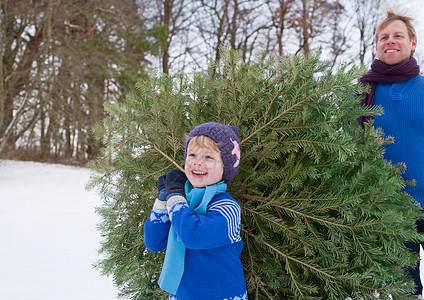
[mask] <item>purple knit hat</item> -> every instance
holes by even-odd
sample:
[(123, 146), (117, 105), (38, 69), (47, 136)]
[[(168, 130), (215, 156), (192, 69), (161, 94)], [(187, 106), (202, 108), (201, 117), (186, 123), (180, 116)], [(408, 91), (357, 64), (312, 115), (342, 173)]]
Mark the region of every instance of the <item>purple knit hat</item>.
[(196, 126), (188, 135), (184, 143), (185, 151), (185, 156), (186, 158), (188, 142), (195, 136), (202, 135), (207, 136), (216, 142), (221, 152), (221, 156), (223, 163), (223, 180), (228, 184), (238, 172), (239, 168), (241, 154), (239, 138), (238, 139), (239, 131), (236, 127), (229, 125), (225, 125), (214, 122), (208, 122)]

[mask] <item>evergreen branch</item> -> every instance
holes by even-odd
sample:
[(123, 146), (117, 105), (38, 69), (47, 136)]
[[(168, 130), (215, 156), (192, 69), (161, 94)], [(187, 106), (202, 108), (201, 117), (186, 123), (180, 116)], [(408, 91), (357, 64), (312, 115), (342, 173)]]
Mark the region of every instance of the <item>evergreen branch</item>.
[(241, 145), (242, 144), (257, 134), (261, 130), (268, 127), (271, 124), (280, 118), (285, 114), (290, 111), (304, 103), (308, 101), (312, 98), (319, 94), (319, 92), (327, 91), (332, 89), (335, 86), (331, 86), (319, 91), (318, 91), (306, 97), (302, 100), (290, 107), (285, 110), (279, 114), (270, 121), (266, 123), (256, 130), (246, 138), (241, 141)]
[(323, 219), (319, 218), (306, 214), (300, 212), (290, 208), (275, 204), (274, 206), (280, 208), (284, 210), (290, 211), (290, 212), (301, 216), (305, 218), (306, 217), (313, 220), (320, 222), (337, 227), (352, 229), (352, 226), (345, 225), (328, 221)]
[(127, 248), (118, 253), (116, 253), (112, 256), (108, 258), (105, 258), (105, 261), (112, 261), (118, 257), (121, 256), (126, 253), (130, 251), (135, 249), (135, 248), (140, 246), (144, 244), (144, 241), (141, 241), (141, 242), (134, 244), (129, 248)]
[[(286, 254), (285, 254), (278, 249), (273, 246), (267, 242), (263, 240), (261, 241), (269, 248), (287, 260), (287, 259), (295, 262), (299, 264), (309, 268), (325, 276), (330, 278), (335, 279), (336, 277), (330, 274), (311, 265), (297, 259)], [(246, 234), (254, 238), (258, 237), (252, 233), (243, 230)]]
[(251, 104), (255, 102), (260, 95), (262, 95), (262, 93), (266, 91), (272, 86), (278, 83), (279, 81), (279, 79), (277, 77), (275, 80), (270, 82), (266, 85), (254, 96), (251, 99), (246, 105), (246, 107), (250, 106)]
[[(337, 280), (333, 279), (334, 284), (335, 284), (337, 289), (339, 293), (339, 295), (344, 295), (343, 294), (342, 291), (339, 285)], [(335, 296), (339, 296), (337, 295), (335, 295)]]
[[(309, 201), (313, 202), (318, 201), (328, 201), (341, 200), (341, 198), (339, 197), (334, 197), (318, 198), (314, 198), (310, 197), (312, 198), (284, 198), (284, 201)], [(266, 197), (254, 196), (247, 194), (243, 194), (239, 195), (245, 199), (254, 200), (256, 199), (261, 202), (265, 203), (264, 207), (268, 206), (269, 205), (274, 205), (274, 202), (270, 202), (271, 198), (272, 197)], [(274, 200), (277, 201), (281, 201), (279, 200)]]
[[(315, 231), (309, 223), (307, 219), (306, 218), (304, 219), (306, 224), (309, 229), (309, 230), (313, 235), (318, 242), (322, 245), (323, 249), (327, 251), (327, 252), (329, 251), (328, 247), (324, 244), (322, 240), (316, 235)], [(332, 257), (330, 257), (330, 258), (332, 262), (333, 264), (334, 262), (334, 261)]]
[(308, 126), (299, 126), (281, 127), (267, 127), (271, 130), (276, 131), (286, 131), (296, 129), (310, 129), (324, 125), (331, 124), (334, 122), (333, 120), (331, 121), (324, 121), (320, 123)]
[(357, 243), (361, 248), (362, 249), (362, 253), (364, 253), (368, 259), (370, 259), (371, 262), (375, 263), (374, 259), (370, 256), (368, 252), (364, 247), (360, 241), (358, 237), (354, 231), (352, 227), (351, 231), (353, 236)]
[[(143, 138), (139, 135), (133, 134), (128, 134), (128, 136), (142, 141), (150, 146), (159, 153), (165, 158), (173, 164), (179, 169), (184, 172), (184, 168), (181, 167), (174, 159), (170, 157), (163, 151), (153, 143), (151, 142), (147, 139)], [(127, 134), (127, 133), (123, 131), (115, 130), (115, 132), (123, 134)], [(173, 140), (176, 140), (174, 137)]]
[[(390, 286), (386, 288), (378, 288), (376, 289), (372, 287), (364, 287), (371, 291), (373, 291), (375, 290), (379, 292), (385, 292), (395, 297), (392, 299), (398, 299), (417, 300), (417, 297), (415, 296), (406, 296), (392, 291), (392, 289), (396, 289), (394, 288), (400, 289), (404, 289), (405, 287), (405, 285), (402, 285), (398, 286)], [(412, 288), (415, 288), (415, 285), (411, 285), (408, 287)]]
[[(298, 143), (306, 143), (311, 144), (312, 148), (313, 146), (313, 144), (322, 145), (333, 146), (337, 146), (340, 148), (346, 148), (349, 146), (345, 146), (342, 144), (333, 143), (316, 141), (312, 140), (299, 139), (299, 140), (284, 141), (282, 142), (283, 144)], [(315, 150), (314, 152), (316, 152)], [(345, 147), (342, 147), (343, 146)]]
[[(279, 205), (274, 204), (274, 207), (277, 207), (291, 212), (295, 214), (301, 215), (302, 217), (312, 219), (316, 221), (328, 224), (337, 227), (349, 229), (354, 233), (353, 229), (358, 228), (370, 226), (381, 223), (380, 221), (376, 222), (369, 223), (357, 225), (352, 225), (352, 226), (340, 224), (341, 223), (336, 223), (325, 220), (324, 219), (315, 217), (308, 214), (305, 214), (290, 208)], [(368, 229), (368, 231), (373, 232), (379, 233), (391, 236), (392, 235), (398, 235), (397, 233), (379, 230)]]
[(302, 299), (306, 299), (301, 290), (298, 284), (290, 267), (290, 263), (287, 257), (285, 257), (286, 263), (287, 268), (289, 273), (292, 280), (292, 283), (295, 285), (296, 289), (300, 295)]
[[(196, 74), (195, 78), (181, 77), (178, 83), (169, 76), (155, 76), (138, 84), (138, 93), (131, 93), (121, 102), (104, 105), (111, 118), (96, 129), (97, 134), (108, 148), (103, 151), (96, 169), (105, 172), (94, 184), (100, 185), (104, 200), (103, 208), (97, 210), (103, 219), (100, 229), (105, 240), (100, 251), (107, 255), (101, 266), (105, 274), (113, 274), (123, 294), (130, 298), (160, 299), (164, 294), (155, 284), (162, 261), (142, 247), (140, 235), (143, 219), (148, 217), (157, 173), (178, 165), (183, 136), (191, 125), (211, 120), (239, 127), (243, 154), (239, 174), (228, 190), (239, 200), (242, 216), (241, 233), (245, 246), (241, 256), (246, 275), (249, 298), (268, 299), (340, 299), (347, 294), (369, 299), (375, 290), (403, 297), (412, 282), (401, 273), (403, 267), (413, 265), (415, 258), (403, 246), (403, 240), (421, 240), (412, 227), (420, 208), (411, 206), (410, 199), (401, 193), (404, 183), (392, 164), (382, 161), (382, 133), (369, 125), (363, 132), (353, 116), (370, 115), (376, 113), (359, 106), (356, 98), (347, 95), (357, 95), (358, 85), (352, 83), (358, 74), (353, 71), (333, 73), (318, 57), (297, 57), (287, 60), (247, 63), (231, 52), (226, 52), (217, 71), (224, 74)], [(400, 215), (402, 222), (395, 220)]]
[(253, 267), (254, 265), (253, 256), (251, 252), (249, 240), (246, 240), (246, 247), (248, 251), (248, 256), (250, 259), (250, 271), (253, 275), (254, 271), (253, 273), (254, 268)]
[[(257, 215), (261, 217), (265, 220), (283, 229), (291, 235), (295, 235), (289, 227), (282, 225), (285, 224), (281, 222), (281, 223), (274, 220), (264, 214), (261, 213), (256, 210), (250, 209), (244, 206), (243, 205), (243, 209), (249, 211), (252, 215), (256, 222), (256, 219), (254, 215)], [(307, 243), (308, 240), (298, 236), (299, 239), (305, 243)], [(261, 227), (257, 222), (257, 228), (260, 230), (262, 235), (266, 235), (261, 231)]]
[[(261, 285), (263, 284), (259, 284), (255, 277), (253, 276), (252, 276), (255, 281), (257, 288), (260, 288), (268, 297), (268, 299), (273, 300), (274, 300), (274, 296), (273, 298), (272, 295), (270, 295), (268, 291)], [(258, 298), (257, 296), (256, 299)]]
[(264, 121), (266, 121), (267, 117), (271, 110), (271, 109), (273, 106), (275, 100), (279, 98), (278, 97), (282, 95), (281, 90), (282, 92), (283, 88), (282, 86), (274, 95), (274, 97), (273, 97), (268, 105), (268, 106), (264, 114), (264, 118), (263, 116)]

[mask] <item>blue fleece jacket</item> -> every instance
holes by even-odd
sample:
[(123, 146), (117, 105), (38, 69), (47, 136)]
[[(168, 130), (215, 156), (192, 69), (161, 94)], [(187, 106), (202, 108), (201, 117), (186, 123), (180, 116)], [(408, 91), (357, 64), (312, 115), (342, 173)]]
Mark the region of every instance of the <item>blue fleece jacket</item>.
[(186, 248), (185, 271), (176, 295), (170, 295), (171, 300), (224, 300), (246, 300), (247, 296), (243, 270), (240, 258), (243, 245), (240, 235), (240, 205), (227, 193), (218, 194), (210, 201), (205, 214), (194, 215), (188, 205), (183, 201), (176, 204), (170, 215), (168, 215), (165, 201), (156, 201), (150, 217), (146, 222), (144, 229), (145, 245), (150, 251), (159, 252), (166, 248), (169, 229), (171, 223), (178, 237)]
[(397, 163), (401, 162), (405, 163), (407, 168), (406, 173), (402, 175), (405, 180), (416, 179), (416, 186), (407, 186), (405, 190), (410, 195), (424, 208), (424, 76), (418, 75), (406, 81), (398, 83), (377, 83), (374, 98), (374, 105), (381, 105), (384, 109), (384, 115), (374, 117), (376, 128), (382, 128), (386, 136), (394, 136), (395, 142), (386, 146), (385, 158), (393, 163)]

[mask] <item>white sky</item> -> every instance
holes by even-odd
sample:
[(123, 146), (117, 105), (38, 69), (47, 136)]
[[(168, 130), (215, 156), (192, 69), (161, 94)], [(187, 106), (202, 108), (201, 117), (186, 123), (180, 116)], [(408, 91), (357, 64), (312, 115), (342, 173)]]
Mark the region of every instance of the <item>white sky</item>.
[[(408, 15), (414, 18), (414, 25), (416, 30), (418, 43), (417, 48), (414, 55), (417, 59), (420, 65), (422, 65), (421, 68), (422, 74), (424, 70), (424, 0), (385, 0), (395, 11), (401, 11), (406, 10)], [(394, 2), (396, 4), (390, 4)], [(382, 6), (382, 11), (384, 11), (383, 8)]]

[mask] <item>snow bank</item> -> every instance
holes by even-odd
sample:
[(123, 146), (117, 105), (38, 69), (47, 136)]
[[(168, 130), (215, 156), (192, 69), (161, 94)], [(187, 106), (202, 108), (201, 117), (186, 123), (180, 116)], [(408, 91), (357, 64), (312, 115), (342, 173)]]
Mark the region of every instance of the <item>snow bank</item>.
[(98, 258), (97, 250), (100, 242), (100, 235), (96, 228), (100, 219), (93, 209), (100, 204), (100, 198), (94, 191), (88, 192), (84, 189), (90, 174), (89, 169), (58, 165), (4, 160), (0, 160), (0, 299), (27, 299), (60, 300), (73, 299), (116, 299), (116, 291), (111, 279), (100, 275), (99, 271), (92, 267)]
[[(110, 300), (117, 299), (116, 295), (117, 291), (111, 279), (100, 275), (92, 266), (98, 258), (97, 250), (100, 243), (100, 235), (96, 228), (101, 218), (93, 211), (100, 203), (100, 197), (93, 191), (88, 192), (84, 189), (90, 174), (89, 169), (41, 163), (0, 160), (0, 300)], [(421, 275), (424, 271), (424, 264), (421, 262)], [(424, 254), (421, 248), (421, 260)]]

